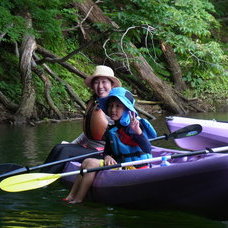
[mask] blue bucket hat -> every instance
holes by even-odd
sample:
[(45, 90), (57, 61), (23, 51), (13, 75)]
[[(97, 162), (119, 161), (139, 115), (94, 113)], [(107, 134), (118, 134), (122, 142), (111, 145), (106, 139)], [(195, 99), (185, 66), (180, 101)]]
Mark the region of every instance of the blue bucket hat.
[(99, 105), (102, 110), (107, 114), (108, 102), (111, 97), (115, 97), (119, 99), (124, 105), (126, 108), (120, 120), (120, 124), (124, 126), (128, 126), (130, 124), (130, 120), (129, 111), (131, 111), (137, 114), (137, 112), (134, 107), (135, 101), (131, 92), (122, 87), (116, 87), (112, 89), (107, 97), (99, 99)]

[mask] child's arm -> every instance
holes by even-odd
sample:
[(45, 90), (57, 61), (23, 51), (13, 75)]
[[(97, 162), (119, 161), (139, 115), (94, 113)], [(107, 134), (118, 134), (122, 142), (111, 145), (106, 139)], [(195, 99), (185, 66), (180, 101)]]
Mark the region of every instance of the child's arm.
[(129, 112), (131, 122), (130, 123), (130, 127), (133, 132), (133, 140), (138, 143), (139, 147), (141, 148), (144, 153), (150, 153), (151, 151), (151, 145), (146, 135), (144, 134), (143, 133), (141, 128), (140, 127), (140, 123), (138, 119), (136, 118), (136, 114), (131, 112)]
[(114, 158), (113, 160), (112, 153), (113, 155), (112, 151), (112, 148), (111, 148), (109, 140), (107, 138), (104, 150), (104, 164), (105, 166), (117, 164), (117, 162), (116, 162)]
[(133, 112), (129, 111), (130, 119), (130, 127), (132, 131), (133, 129), (134, 134), (141, 135), (142, 133), (142, 131), (140, 127), (140, 123), (138, 119), (136, 118), (136, 114)]
[(142, 133), (141, 135), (133, 135), (133, 140), (138, 143), (139, 147), (141, 148), (144, 153), (151, 153), (151, 144), (148, 139), (146, 135)]

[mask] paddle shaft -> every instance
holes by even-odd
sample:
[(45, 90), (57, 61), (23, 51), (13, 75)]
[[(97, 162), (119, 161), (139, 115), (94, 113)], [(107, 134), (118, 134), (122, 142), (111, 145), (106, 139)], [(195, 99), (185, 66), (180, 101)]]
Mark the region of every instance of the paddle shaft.
[(46, 167), (47, 167), (71, 161), (84, 158), (102, 153), (104, 151), (96, 151), (91, 153), (82, 155), (69, 158), (61, 160), (48, 163), (45, 163), (37, 166), (31, 167), (24, 167), (8, 172), (4, 174), (0, 175), (0, 178), (3, 178), (17, 174), (24, 173), (39, 169)]
[(135, 161), (120, 163), (113, 165), (100, 167), (88, 169), (79, 170), (60, 174), (61, 176), (62, 177), (69, 176), (77, 174), (84, 174), (86, 173), (99, 171), (113, 169), (129, 166), (140, 165), (140, 164), (151, 163), (159, 161), (162, 161), (163, 158), (165, 158), (168, 160), (176, 158), (179, 158), (187, 156), (192, 156), (201, 154), (216, 153), (227, 151), (228, 151), (228, 146), (226, 146), (224, 147), (214, 148), (210, 149), (200, 150), (198, 151), (181, 154), (177, 154), (165, 156), (158, 157), (147, 159)]
[[(89, 169), (85, 169), (69, 172), (57, 174), (41, 173), (31, 173), (18, 175), (7, 178), (0, 182), (0, 188), (5, 191), (12, 192), (17, 192), (30, 190), (40, 188), (48, 185), (54, 182), (60, 178), (62, 177), (74, 175), (79, 174), (83, 174), (105, 170), (123, 167), (142, 164), (155, 162), (156, 161), (161, 161), (164, 157), (167, 160), (174, 158), (178, 158), (188, 156), (211, 153), (217, 153), (225, 151), (228, 151), (228, 146), (224, 147), (209, 149), (202, 150), (188, 153), (170, 155), (161, 157), (157, 157), (149, 159), (142, 160), (130, 162), (121, 163), (109, 166), (100, 167)], [(169, 166), (166, 168), (170, 168), (173, 166)]]
[[(102, 153), (104, 151), (97, 151), (88, 154), (77, 156), (72, 157), (61, 160), (56, 161), (48, 163), (45, 163), (37, 166), (31, 167), (22, 167), (18, 169), (0, 175), (0, 179), (3, 178), (18, 174), (29, 172), (34, 170), (43, 168), (56, 165), (59, 164), (84, 158)], [(171, 139), (187, 137), (199, 134), (202, 130), (202, 129), (201, 125), (197, 124), (192, 124), (194, 125), (189, 125), (183, 128), (177, 130), (168, 135), (166, 134), (157, 137), (152, 139), (149, 139), (149, 141), (153, 141), (165, 139), (167, 140), (171, 138)]]
[[(61, 160), (56, 161), (48, 163), (45, 163), (37, 166), (31, 167), (22, 167), (6, 173), (0, 175), (0, 179), (3, 178), (5, 178), (13, 175), (25, 173), (35, 170), (39, 169), (56, 165), (63, 163), (64, 163), (89, 157), (90, 156), (97, 155), (103, 153), (103, 150), (99, 151), (98, 151), (87, 154), (72, 157)], [(163, 135), (152, 139), (150, 139), (150, 141), (154, 141), (158, 140), (167, 139), (168, 137), (167, 135)]]

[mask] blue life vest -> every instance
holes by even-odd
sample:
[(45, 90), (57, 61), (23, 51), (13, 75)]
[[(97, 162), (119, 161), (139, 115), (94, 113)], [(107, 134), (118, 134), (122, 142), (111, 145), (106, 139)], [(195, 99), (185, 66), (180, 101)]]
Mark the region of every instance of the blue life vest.
[[(123, 143), (120, 139), (118, 133), (118, 128), (116, 127), (111, 128), (108, 133), (111, 147), (114, 153), (117, 158), (121, 158), (121, 162), (128, 162), (152, 158), (152, 155), (149, 153), (144, 153), (140, 147), (138, 146), (131, 146)], [(148, 139), (150, 139), (156, 137), (157, 135), (156, 131), (150, 123), (150, 122), (145, 119), (140, 119), (140, 126), (142, 126), (142, 130), (144, 135), (146, 135)]]

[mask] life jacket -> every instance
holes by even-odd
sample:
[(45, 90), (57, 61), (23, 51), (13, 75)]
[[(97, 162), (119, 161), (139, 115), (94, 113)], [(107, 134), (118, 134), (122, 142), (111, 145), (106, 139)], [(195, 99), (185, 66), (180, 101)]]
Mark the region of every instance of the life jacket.
[[(113, 127), (113, 128), (109, 130), (108, 135), (110, 140), (110, 144), (113, 151), (116, 157), (121, 159), (122, 162), (128, 162), (152, 158), (152, 154), (148, 153), (144, 153), (138, 145), (137, 143), (133, 142), (130, 141), (132, 140), (128, 140), (127, 136), (122, 139), (121, 138), (120, 132), (118, 127)], [(157, 135), (156, 131), (155, 130), (151, 124), (145, 119), (140, 119), (140, 125), (144, 134), (150, 139), (156, 137)]]
[(108, 121), (105, 114), (98, 106), (94, 100), (92, 100), (88, 103), (87, 107), (84, 120), (83, 123), (83, 129), (84, 133), (89, 139), (96, 140), (104, 140), (103, 137), (106, 130), (108, 126)]

